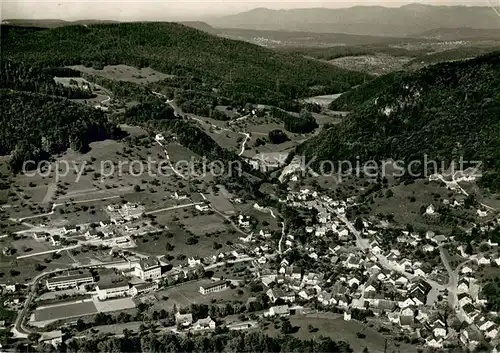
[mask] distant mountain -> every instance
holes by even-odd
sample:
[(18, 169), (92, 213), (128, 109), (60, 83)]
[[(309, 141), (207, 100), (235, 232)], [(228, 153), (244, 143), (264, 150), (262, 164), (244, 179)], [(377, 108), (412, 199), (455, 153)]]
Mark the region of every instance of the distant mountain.
[(436, 6), (412, 4), (396, 8), (388, 8), (380, 6), (358, 6), (342, 9), (312, 8), (305, 9), (275, 10), (259, 8), (246, 12), (207, 21), (211, 25), (217, 27), (268, 30), (281, 30), (326, 33), (342, 33), (381, 36), (399, 36), (410, 35), (438, 28), (454, 28), (467, 27), (483, 29), (500, 29), (500, 18), (490, 7)]
[[(306, 155), (310, 159), (315, 158), (317, 168), (321, 161), (337, 161), (350, 160), (354, 163), (358, 156), (360, 161), (393, 159), (406, 161), (406, 167), (411, 160), (423, 161), (425, 154), (428, 161), (444, 162), (446, 166), (453, 159), (458, 160), (462, 155), (465, 161), (482, 161), (482, 184), (495, 190), (500, 190), (500, 79), (500, 52), (495, 52), (475, 59), (431, 66), (414, 73), (397, 73), (378, 78), (347, 93), (345, 99), (332, 104), (331, 109), (346, 108), (354, 109), (349, 117), (340, 124), (326, 129), (300, 147), (298, 152)], [(416, 165), (414, 172), (421, 172), (424, 164)]]
[(54, 28), (65, 26), (76, 25), (104, 24), (117, 23), (118, 21), (89, 19), (73, 21), (66, 21), (58, 19), (7, 19), (2, 21), (2, 25), (6, 25), (26, 27)]
[(220, 33), (220, 30), (217, 29), (211, 26), (204, 22), (200, 21), (186, 21), (182, 22), (178, 22), (181, 24), (185, 26), (197, 29), (215, 35)]

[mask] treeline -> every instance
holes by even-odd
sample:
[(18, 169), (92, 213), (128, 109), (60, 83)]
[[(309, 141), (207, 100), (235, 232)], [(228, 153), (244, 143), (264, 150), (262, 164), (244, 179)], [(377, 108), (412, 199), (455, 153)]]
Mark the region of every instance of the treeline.
[(341, 92), (364, 81), (368, 76), (364, 74), (345, 70), (295, 55), (280, 54), (268, 49), (248, 43), (221, 38), (175, 23), (123, 23), (119, 24), (101, 24), (85, 26), (70, 26), (31, 32), (10, 31), (2, 40), (3, 53), (6, 58), (47, 67), (67, 66), (80, 64), (100, 68), (106, 65), (126, 64), (136, 67), (151, 67), (161, 72), (181, 77), (190, 77), (199, 82), (201, 86), (216, 90), (220, 96), (224, 96), (238, 104), (244, 104), (248, 102), (275, 105), (282, 101), (318, 94)]
[(187, 352), (288, 352), (299, 352), (317, 353), (332, 352), (341, 353), (352, 352), (350, 346), (344, 341), (337, 342), (324, 337), (314, 340), (301, 340), (290, 335), (274, 337), (268, 336), (260, 332), (251, 332), (218, 330), (214, 333), (195, 335), (176, 335), (172, 333), (163, 334), (145, 333), (139, 336), (132, 336), (128, 331), (122, 338), (103, 335), (91, 336), (84, 339), (73, 339), (56, 349), (48, 345), (44, 346), (44, 352), (100, 352), (170, 352), (174, 353)]
[[(379, 91), (373, 90), (373, 96), (354, 110), (347, 120), (333, 128), (323, 130), (319, 135), (299, 147), (298, 152), (303, 153), (309, 158), (316, 157), (317, 164), (324, 160), (334, 161), (349, 160), (353, 161), (358, 155), (361, 161), (373, 160), (380, 161), (389, 158), (396, 160), (403, 160), (408, 166), (411, 161), (422, 161), (412, 172), (424, 178), (425, 159), (442, 164), (447, 168), (453, 159), (458, 162), (460, 158), (471, 163), (463, 163), (463, 168), (476, 166), (473, 161), (482, 161), (482, 171), (481, 185), (496, 190), (500, 190), (500, 120), (500, 51), (492, 54), (467, 61), (440, 64), (426, 68), (413, 74), (405, 75)], [(427, 174), (434, 172), (431, 165), (427, 170)], [(363, 99), (371, 94), (367, 92)], [(409, 172), (404, 177), (410, 178)]]
[(24, 161), (31, 160), (36, 162), (47, 158), (51, 155), (65, 151), (69, 147), (76, 151), (83, 152), (87, 151), (91, 142), (112, 138), (121, 138), (124, 134), (115, 124), (111, 123), (101, 111), (63, 99), (50, 97), (43, 95), (17, 92), (0, 89), (0, 98), (2, 105), (2, 113), (0, 117), (0, 151), (1, 155), (11, 154), (10, 164), (13, 171), (20, 171)]
[(309, 133), (315, 130), (318, 126), (316, 121), (310, 112), (304, 109), (300, 112), (299, 116), (295, 116), (287, 112), (275, 107), (271, 108), (271, 113), (273, 117), (283, 121), (285, 129), (290, 132), (295, 133)]
[(77, 87), (66, 87), (54, 80), (54, 76), (63, 77), (67, 77), (71, 74), (75, 77), (80, 76), (79, 73), (73, 70), (61, 68), (44, 68), (37, 66), (32, 66), (14, 62), (9, 60), (2, 60), (0, 64), (0, 88), (7, 88), (18, 91), (26, 91), (43, 94), (63, 97), (71, 99), (84, 99), (91, 98), (93, 95), (90, 89), (85, 89)]

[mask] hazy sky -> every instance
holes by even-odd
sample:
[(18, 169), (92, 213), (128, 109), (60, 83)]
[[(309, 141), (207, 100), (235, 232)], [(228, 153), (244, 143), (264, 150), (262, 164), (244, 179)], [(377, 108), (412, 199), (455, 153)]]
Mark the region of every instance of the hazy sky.
[[(356, 0), (303, 1), (285, 0), (280, 1), (272, 0), (253, 0), (249, 1), (239, 0), (0, 0), (0, 19), (15, 18), (38, 19), (44, 18), (69, 20), (86, 19), (106, 19), (127, 21), (134, 20), (187, 20), (241, 12), (258, 7), (264, 7), (276, 9), (319, 7), (337, 8), (358, 5), (372, 5), (399, 6), (409, 3), (422, 3), (438, 5), (465, 5), (488, 6), (488, 0)], [(492, 3), (496, 3), (500, 0), (489, 0)]]

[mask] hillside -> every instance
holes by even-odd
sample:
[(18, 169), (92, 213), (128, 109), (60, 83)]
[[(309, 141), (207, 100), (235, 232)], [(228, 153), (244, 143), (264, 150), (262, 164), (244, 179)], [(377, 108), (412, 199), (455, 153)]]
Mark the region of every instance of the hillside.
[(89, 147), (89, 143), (110, 138), (118, 138), (123, 136), (122, 131), (114, 124), (108, 121), (107, 117), (99, 110), (80, 104), (71, 102), (66, 99), (47, 96), (42, 94), (18, 92), (10, 90), (0, 89), (0, 98), (2, 102), (2, 113), (0, 117), (0, 123), (2, 127), (0, 131), (0, 155), (11, 154), (10, 165), (15, 172), (21, 170), (24, 161), (40, 161), (48, 158), (53, 154), (62, 152), (69, 148), (79, 152), (86, 152)]
[[(488, 55), (467, 61), (441, 64), (429, 67), (414, 73), (397, 74), (381, 78), (350, 93), (350, 97), (356, 100), (357, 106), (349, 117), (341, 124), (324, 130), (317, 136), (300, 147), (298, 152), (306, 154), (308, 158), (316, 157), (316, 166), (323, 160), (354, 160), (358, 155), (362, 161), (370, 160), (401, 159), (407, 162), (416, 159), (422, 161), (426, 154), (428, 159), (447, 163), (461, 154), (465, 161), (483, 161), (483, 185), (495, 189), (500, 189), (500, 82), (500, 51)], [(339, 103), (341, 107), (354, 107), (345, 100)]]
[(191, 87), (208, 91), (217, 91), (219, 95), (241, 103), (252, 102), (274, 104), (284, 100), (324, 93), (340, 92), (363, 81), (366, 75), (345, 70), (294, 55), (281, 54), (249, 43), (220, 38), (198, 30), (175, 23), (125, 23), (106, 25), (72, 26), (29, 32), (9, 31), (9, 35), (2, 41), (3, 56), (13, 61), (23, 61), (26, 65), (43, 66), (67, 66), (80, 64), (101, 68), (106, 65), (124, 64), (136, 67), (145, 67), (149, 66), (158, 71), (183, 78)]
[(482, 29), (498, 29), (500, 25), (497, 15), (490, 7), (438, 6), (412, 4), (396, 8), (388, 8), (380, 6), (358, 6), (342, 9), (333, 9), (319, 8), (284, 10), (274, 10), (259, 8), (246, 12), (209, 21), (210, 24), (216, 27), (268, 30), (281, 30), (325, 33), (332, 32), (365, 35), (396, 36), (411, 35), (438, 28), (453, 28), (468, 27)]

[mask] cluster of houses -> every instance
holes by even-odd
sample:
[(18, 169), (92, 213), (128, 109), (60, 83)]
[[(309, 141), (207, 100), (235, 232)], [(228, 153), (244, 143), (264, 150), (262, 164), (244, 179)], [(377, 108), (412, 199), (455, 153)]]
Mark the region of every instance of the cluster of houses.
[[(316, 301), (325, 306), (335, 306), (345, 312), (345, 319), (350, 319), (351, 310), (370, 310), (374, 315), (382, 317), (409, 334), (424, 340), (429, 347), (442, 348), (450, 337), (449, 323), (443, 321), (439, 314), (438, 302), (447, 299), (444, 291), (445, 285), (432, 285), (446, 270), (443, 265), (431, 266), (425, 261), (412, 258), (411, 253), (417, 251), (438, 254), (438, 247), (448, 239), (444, 236), (430, 231), (424, 235), (414, 232), (404, 231), (390, 244), (379, 236), (376, 228), (364, 220), (359, 233), (367, 244), (358, 248), (358, 240), (342, 218), (347, 209), (355, 200), (336, 201), (315, 191), (303, 189), (298, 192), (289, 192), (287, 199), (282, 201), (296, 207), (317, 210), (317, 223), (308, 225), (305, 229), (312, 237), (333, 239), (326, 254), (313, 245), (300, 247), (308, 252), (310, 259), (328, 260), (342, 273), (333, 278), (325, 279), (322, 272), (304, 272), (284, 260), (277, 270), (264, 269), (259, 272), (262, 283), (269, 288), (267, 294), (271, 302), (281, 306), (300, 301)], [(471, 347), (480, 342), (479, 336), (494, 340), (498, 337), (498, 325), (483, 312), (486, 301), (472, 276), (462, 277), (458, 284), (458, 316), (470, 326), (459, 332), (461, 344)], [(482, 255), (469, 258), (479, 265), (500, 265), (498, 254)], [(296, 246), (293, 235), (285, 235), (287, 249)], [(474, 271), (466, 266), (462, 270), (470, 274)], [(435, 211), (432, 207), (428, 207), (428, 213)]]

